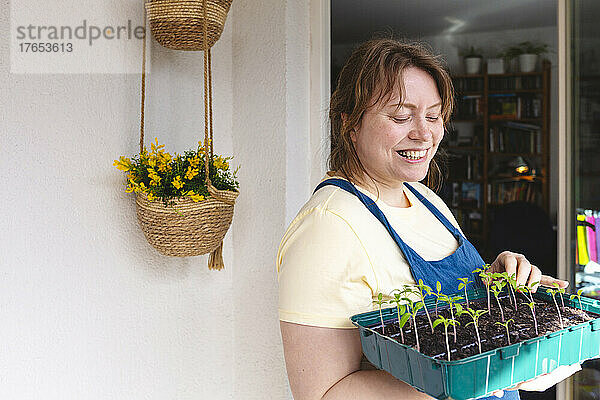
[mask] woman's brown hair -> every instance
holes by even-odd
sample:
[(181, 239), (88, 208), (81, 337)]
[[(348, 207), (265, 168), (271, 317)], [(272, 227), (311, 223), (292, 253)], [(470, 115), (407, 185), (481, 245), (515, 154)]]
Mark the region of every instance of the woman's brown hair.
[[(453, 108), (453, 89), (451, 79), (438, 57), (434, 56), (420, 44), (409, 44), (394, 39), (384, 38), (367, 41), (354, 50), (339, 74), (336, 88), (331, 97), (329, 116), (331, 124), (329, 169), (341, 173), (351, 181), (358, 181), (363, 174), (368, 175), (359, 159), (349, 133), (359, 124), (365, 111), (372, 106), (388, 100), (391, 95), (398, 91), (402, 100), (402, 72), (409, 67), (415, 67), (424, 70), (434, 79), (441, 99), (441, 115), (445, 126), (449, 119)], [(439, 147), (437, 152), (430, 164), (426, 179), (426, 185), (435, 190), (439, 189), (443, 178), (441, 168), (445, 154)]]

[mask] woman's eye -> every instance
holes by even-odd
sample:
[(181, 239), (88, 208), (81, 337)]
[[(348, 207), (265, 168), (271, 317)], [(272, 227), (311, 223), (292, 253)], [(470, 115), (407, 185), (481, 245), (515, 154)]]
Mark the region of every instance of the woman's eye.
[(394, 117), (392, 118), (395, 122), (399, 123), (406, 122), (411, 118), (407, 117)]
[(427, 119), (431, 121), (437, 121), (439, 118), (439, 116), (428, 116)]

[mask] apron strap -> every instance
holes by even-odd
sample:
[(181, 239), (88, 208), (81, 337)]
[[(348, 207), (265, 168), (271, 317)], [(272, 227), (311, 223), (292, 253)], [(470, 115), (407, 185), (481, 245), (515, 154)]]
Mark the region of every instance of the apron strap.
[(458, 228), (457, 228), (448, 220), (446, 216), (442, 213), (427, 199), (418, 191), (409, 184), (405, 182), (403, 183), (436, 217), (453, 235), (460, 244), (463, 239), (463, 236)]

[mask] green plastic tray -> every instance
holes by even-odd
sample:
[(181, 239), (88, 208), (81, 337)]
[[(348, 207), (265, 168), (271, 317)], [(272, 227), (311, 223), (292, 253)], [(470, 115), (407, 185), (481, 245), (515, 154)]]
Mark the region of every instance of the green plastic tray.
[[(439, 360), (425, 355), (412, 348), (380, 334), (369, 327), (380, 326), (379, 310), (351, 316), (351, 322), (359, 328), (363, 353), (370, 362), (378, 368), (387, 371), (395, 377), (438, 399), (448, 399), (465, 400), (490, 395), (492, 391), (510, 388), (519, 383), (549, 372), (562, 365), (568, 365), (586, 360), (600, 357), (600, 317), (596, 319), (536, 338), (486, 352), (456, 361)], [(600, 301), (586, 298), (581, 298), (582, 309), (600, 314)], [(397, 316), (395, 307), (383, 309), (384, 321), (395, 320)], [(486, 296), (485, 290), (477, 289), (469, 293), (469, 299), (478, 299)], [(551, 296), (545, 293), (535, 293), (533, 297), (552, 302)], [(564, 296), (565, 305), (580, 308), (577, 300), (573, 301)], [(429, 299), (425, 302), (429, 310), (434, 304), (434, 299)]]

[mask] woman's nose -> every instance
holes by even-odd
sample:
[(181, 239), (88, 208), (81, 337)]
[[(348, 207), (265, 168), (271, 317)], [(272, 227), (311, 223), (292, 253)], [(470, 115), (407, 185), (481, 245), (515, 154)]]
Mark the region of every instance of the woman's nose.
[(432, 135), (431, 131), (427, 125), (425, 118), (417, 118), (413, 120), (414, 122), (413, 126), (409, 134), (409, 138), (415, 140), (428, 141), (431, 139)]

